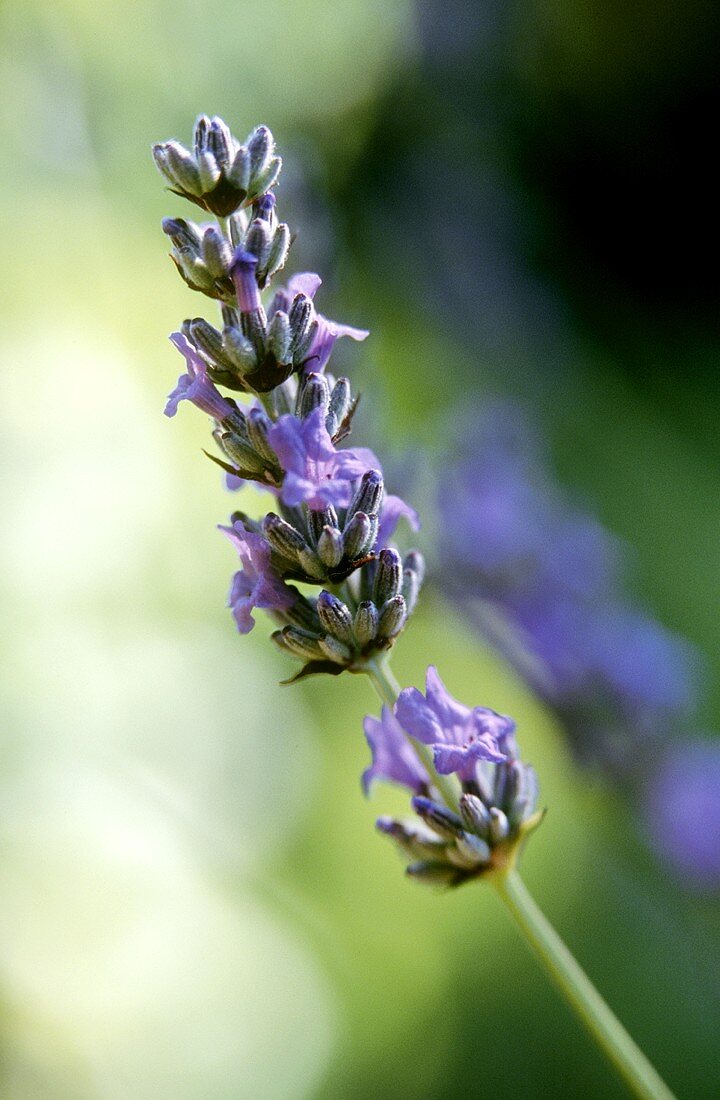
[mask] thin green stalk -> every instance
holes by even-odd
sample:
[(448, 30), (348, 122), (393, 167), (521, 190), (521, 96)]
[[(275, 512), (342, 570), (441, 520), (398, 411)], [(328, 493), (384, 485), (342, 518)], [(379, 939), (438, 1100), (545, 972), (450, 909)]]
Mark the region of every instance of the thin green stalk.
[(600, 995), (562, 940), (536, 904), (516, 870), (511, 870), (492, 876), (489, 880), (509, 910), (536, 955), (605, 1054), (614, 1065), (634, 1095), (645, 1100), (674, 1100), (673, 1095), (654, 1068)]
[[(433, 784), (442, 796), (448, 808), (458, 811), (459, 806), (459, 790), (451, 777), (437, 774), (435, 770), (432, 752), (428, 746), (408, 737), (409, 742), (431, 778)], [(401, 689), (385, 660), (374, 658), (367, 661), (365, 668), (367, 674), (382, 701), (392, 710)]]

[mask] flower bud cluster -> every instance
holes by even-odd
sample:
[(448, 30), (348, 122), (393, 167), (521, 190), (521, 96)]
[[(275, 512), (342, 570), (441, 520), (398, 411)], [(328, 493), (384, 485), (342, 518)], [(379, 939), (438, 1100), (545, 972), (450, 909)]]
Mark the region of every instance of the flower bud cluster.
[[(233, 580), (229, 603), (241, 633), (252, 630), (254, 609), (266, 609), (281, 628), (272, 635), (279, 648), (306, 662), (299, 675), (320, 672), (361, 671), (370, 657), (394, 644), (415, 604), (425, 568), (417, 551), (403, 558), (390, 540), (401, 517), (417, 528), (415, 511), (386, 491), (378, 460), (369, 450), (338, 447), (350, 433), (355, 405), (348, 380), (324, 372), (337, 338), (365, 339), (367, 332), (330, 321), (315, 310), (314, 297), (322, 281), (312, 273), (296, 274), (265, 303), (263, 293), (286, 261), (291, 240), (289, 226), (277, 220), (273, 187), (281, 167), (269, 129), (260, 126), (240, 145), (220, 119), (201, 116), (195, 127), (194, 154), (173, 141), (154, 146), (155, 161), (176, 192), (219, 217), (219, 223), (199, 225), (180, 217), (166, 218), (162, 228), (173, 244), (172, 258), (185, 283), (220, 304), (222, 320), (220, 328), (202, 317), (189, 318), (170, 339), (185, 358), (187, 370), (168, 399), (166, 414), (174, 416), (181, 401), (189, 400), (214, 420), (213, 435), (222, 455), (208, 455), (228, 473), (230, 488), (253, 482), (273, 495), (276, 506), (260, 521), (237, 511), (225, 530), (240, 556), (242, 567)], [(249, 406), (223, 395), (216, 387), (255, 397)], [(315, 598), (290, 583), (323, 588)]]
[[(358, 575), (360, 583), (350, 585), (350, 600), (344, 600), (326, 589), (322, 590), (314, 602), (306, 601), (315, 613), (312, 618), (305, 613), (301, 622), (295, 621), (271, 636), (278, 646), (310, 662), (302, 672), (306, 675), (320, 670), (334, 674), (343, 670), (360, 671), (369, 657), (390, 647), (403, 628), (408, 616), (414, 608), (424, 571), (421, 555), (412, 551), (403, 560), (394, 548), (384, 548), (374, 560), (368, 561)], [(269, 516), (263, 523), (267, 533)]]
[(378, 819), (377, 829), (392, 839), (404, 855), (411, 860), (406, 869), (407, 874), (416, 881), (433, 885), (457, 886), (470, 879), (505, 867), (527, 835), (539, 824), (540, 816), (536, 811), (538, 788), (534, 770), (516, 759), (504, 763), (483, 765), (473, 783), (467, 783), (459, 802), (459, 814), (431, 798), (418, 794), (411, 802), (418, 819), (404, 821), (385, 816)]
[(234, 249), (239, 249), (255, 257), (257, 282), (262, 290), (273, 276), (282, 269), (287, 259), (291, 242), (290, 230), (285, 223), (278, 224), (274, 214), (274, 196), (270, 193), (263, 196), (253, 205), (250, 219), (246, 211), (240, 210), (230, 216), (227, 221), (229, 239), (216, 224), (199, 225), (181, 218), (164, 218), (162, 225), (163, 231), (169, 238), (173, 246), (171, 256), (181, 276), (190, 288), (232, 307), (235, 303), (235, 288), (231, 274)]
[(198, 118), (194, 132), (194, 147), (192, 152), (175, 140), (157, 144), (153, 148), (153, 155), (157, 166), (170, 185), (171, 190), (213, 214), (224, 217), (243, 206), (247, 206), (270, 190), (277, 180), (282, 166), (281, 159), (274, 155), (274, 141), (271, 133), (265, 125), (256, 127), (242, 145), (237, 142), (224, 122), (218, 116), (211, 119), (203, 115)]

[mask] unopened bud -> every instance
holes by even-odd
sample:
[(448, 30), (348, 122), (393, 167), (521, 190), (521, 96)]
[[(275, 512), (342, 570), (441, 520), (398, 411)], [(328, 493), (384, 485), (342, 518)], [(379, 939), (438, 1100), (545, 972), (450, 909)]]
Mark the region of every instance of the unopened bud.
[(407, 617), (405, 601), (402, 595), (397, 595), (389, 600), (382, 606), (378, 626), (378, 638), (389, 639), (396, 637), (404, 627)]
[(380, 607), (399, 594), (402, 581), (402, 571), (400, 554), (392, 548), (384, 548), (379, 552), (374, 588), (374, 602)]
[(412, 807), (425, 823), (441, 836), (448, 840), (454, 840), (463, 834), (462, 822), (458, 816), (439, 804), (430, 799), (423, 796), (417, 796), (412, 799)]
[(363, 648), (371, 644), (376, 638), (378, 631), (379, 613), (372, 601), (362, 601), (358, 606), (354, 623), (354, 632), (359, 646)]
[(345, 553), (342, 533), (337, 527), (326, 525), (321, 533), (317, 543), (317, 552), (320, 559), (330, 570), (338, 566)]

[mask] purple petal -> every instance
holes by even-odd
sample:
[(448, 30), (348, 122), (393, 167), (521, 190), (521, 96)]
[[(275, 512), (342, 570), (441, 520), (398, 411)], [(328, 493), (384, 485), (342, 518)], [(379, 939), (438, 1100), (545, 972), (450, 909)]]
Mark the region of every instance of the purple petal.
[[(426, 673), (426, 694), (427, 702), (437, 716), (439, 724), (448, 732), (455, 726), (465, 727), (469, 723), (472, 713), (471, 709), (458, 702), (448, 692), (435, 667), (430, 665)], [(437, 740), (451, 740), (450, 736)]]
[(383, 706), (380, 720), (369, 715), (364, 721), (364, 731), (372, 753), (372, 764), (364, 772), (362, 778), (363, 791), (367, 794), (373, 781), (380, 780), (397, 783), (408, 788), (415, 793), (421, 793), (429, 788), (429, 777), (409, 744), (398, 722), (394, 717), (388, 707)]
[(322, 283), (320, 276), (315, 273), (306, 272), (297, 274), (291, 277), (287, 284), (287, 290), (292, 300), (297, 294), (303, 294), (312, 299)]
[(412, 530), (417, 531), (420, 526), (419, 516), (416, 511), (399, 497), (391, 494), (385, 496), (382, 509), (377, 539), (377, 546), (382, 547), (387, 546), (395, 531), (400, 518), (406, 518)]
[(411, 687), (401, 691), (395, 706), (395, 715), (405, 731), (418, 740), (425, 743), (440, 742), (444, 740), (443, 730), (434, 712), (417, 688)]
[(348, 336), (357, 341), (363, 341), (369, 334), (369, 330), (363, 330), (333, 322), (321, 315), (317, 314), (318, 327), (306, 360), (313, 371), (319, 372), (323, 370), (329, 359), (336, 340), (344, 336)]

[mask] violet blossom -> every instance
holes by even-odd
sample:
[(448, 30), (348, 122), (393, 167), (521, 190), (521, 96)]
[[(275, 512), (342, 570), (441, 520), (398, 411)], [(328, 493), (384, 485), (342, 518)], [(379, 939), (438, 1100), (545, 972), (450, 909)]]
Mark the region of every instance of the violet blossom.
[(330, 505), (337, 507), (347, 507), (352, 494), (352, 483), (358, 479), (369, 469), (378, 466), (378, 460), (372, 452), (365, 448), (360, 448), (337, 451), (325, 426), (325, 410), (319, 407), (303, 419), (289, 414), (280, 417), (268, 432), (268, 439), (285, 472), (280, 496), (283, 503), (291, 507), (306, 503), (309, 507), (318, 509)]
[(403, 786), (417, 794), (427, 793), (430, 786), (430, 780), (426, 770), (421, 764), (398, 720), (387, 706), (383, 706), (380, 720), (371, 715), (364, 718), (364, 730), (372, 755), (372, 763), (362, 774), (362, 784), (364, 792), (368, 794), (372, 783), (377, 780), (382, 780)]
[(168, 398), (165, 408), (165, 414), (169, 417), (175, 416), (179, 403), (184, 400), (188, 400), (217, 421), (222, 421), (235, 415), (235, 408), (221, 395), (207, 375), (207, 364), (181, 331), (170, 335), (170, 340), (183, 356), (187, 365), (187, 372), (179, 377), (177, 385)]
[(228, 536), (238, 552), (243, 568), (234, 575), (228, 602), (240, 634), (248, 634), (256, 625), (251, 613), (256, 608), (274, 611), (287, 611), (295, 602), (295, 595), (275, 572), (271, 563), (271, 548), (263, 536), (245, 529), (239, 521), (231, 527), (219, 527)]
[(456, 772), (462, 780), (472, 780), (478, 761), (503, 762), (508, 757), (515, 725), (512, 720), (484, 707), (469, 708), (455, 700), (448, 692), (434, 666), (429, 666), (426, 675), (426, 696), (412, 686), (401, 691), (395, 709), (396, 716), (403, 729), (414, 738), (432, 747), (436, 769), (441, 776)]

